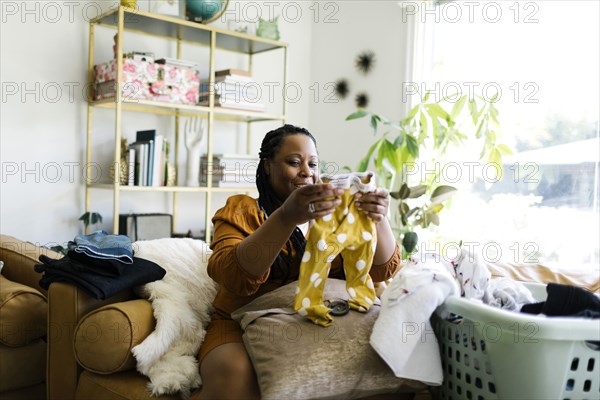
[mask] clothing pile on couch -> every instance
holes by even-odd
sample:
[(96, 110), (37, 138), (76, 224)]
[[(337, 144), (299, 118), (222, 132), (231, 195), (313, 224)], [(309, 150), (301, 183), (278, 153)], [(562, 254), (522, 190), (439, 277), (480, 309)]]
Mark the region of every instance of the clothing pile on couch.
[(135, 257), (131, 241), (127, 236), (109, 234), (105, 231), (101, 230), (88, 235), (79, 235), (68, 243), (68, 251), (64, 258), (56, 260), (43, 255), (39, 257), (40, 264), (35, 265), (36, 272), (44, 273), (39, 285), (46, 290), (52, 282), (66, 282), (78, 286), (97, 299), (105, 299), (127, 289), (150, 282), (162, 279), (166, 273), (164, 269), (152, 261)]

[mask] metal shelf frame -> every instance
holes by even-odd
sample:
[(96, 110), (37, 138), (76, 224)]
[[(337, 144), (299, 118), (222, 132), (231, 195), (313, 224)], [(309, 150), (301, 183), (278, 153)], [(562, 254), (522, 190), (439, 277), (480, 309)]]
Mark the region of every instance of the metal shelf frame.
[[(207, 179), (207, 187), (163, 186), (128, 186), (120, 184), (120, 168), (116, 168), (112, 184), (100, 184), (91, 182), (93, 153), (92, 148), (93, 108), (105, 108), (114, 110), (115, 119), (114, 132), (114, 165), (119, 166), (121, 155), (122, 120), (124, 111), (146, 113), (175, 117), (174, 159), (176, 164), (179, 159), (179, 130), (180, 118), (194, 116), (207, 119), (207, 158), (213, 159), (213, 138), (215, 121), (231, 121), (247, 124), (247, 146), (251, 140), (251, 126), (252, 122), (273, 121), (286, 122), (286, 102), (283, 98), (281, 115), (214, 107), (214, 95), (209, 97), (209, 106), (197, 106), (142, 100), (127, 99), (122, 96), (123, 83), (123, 42), (127, 33), (136, 33), (176, 41), (177, 45), (177, 58), (181, 60), (183, 43), (193, 44), (209, 48), (209, 86), (214, 88), (216, 50), (224, 50), (248, 56), (251, 71), (254, 55), (275, 50), (283, 50), (283, 86), (287, 85), (287, 69), (288, 47), (286, 43), (226, 30), (178, 18), (136, 10), (122, 6), (119, 6), (89, 21), (88, 66), (88, 80), (91, 86), (94, 81), (94, 64), (95, 28), (99, 26), (115, 29), (118, 33), (116, 45), (117, 63), (117, 73), (115, 98), (104, 100), (88, 100), (87, 111), (86, 157), (87, 179), (85, 190), (85, 212), (91, 212), (92, 190), (96, 189), (113, 190), (113, 233), (118, 233), (120, 201), (121, 192), (143, 193), (152, 192), (171, 193), (173, 200), (173, 232), (177, 225), (178, 193), (200, 193), (205, 195), (205, 241), (210, 244), (211, 236), (211, 210), (213, 193), (236, 193), (252, 191), (256, 188), (224, 188), (212, 186), (212, 179)], [(207, 176), (212, 176), (212, 165), (208, 164)]]

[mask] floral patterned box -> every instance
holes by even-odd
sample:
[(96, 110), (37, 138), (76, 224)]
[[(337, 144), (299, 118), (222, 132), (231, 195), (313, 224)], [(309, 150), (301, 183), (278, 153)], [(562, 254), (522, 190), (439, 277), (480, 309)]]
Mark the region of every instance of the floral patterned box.
[[(164, 102), (195, 105), (198, 101), (200, 80), (198, 70), (165, 64), (160, 64), (131, 59), (123, 59), (123, 90), (122, 95), (125, 100), (135, 100), (140, 99)], [(117, 63), (115, 59), (94, 66), (95, 84), (94, 99), (99, 100), (115, 97), (115, 85), (117, 74)]]

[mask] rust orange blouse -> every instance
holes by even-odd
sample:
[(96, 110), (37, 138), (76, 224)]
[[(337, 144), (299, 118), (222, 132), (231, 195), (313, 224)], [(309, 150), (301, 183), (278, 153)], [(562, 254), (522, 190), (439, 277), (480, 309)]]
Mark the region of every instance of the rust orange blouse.
[[(280, 287), (282, 277), (278, 268), (272, 267), (259, 277), (253, 276), (243, 269), (237, 260), (236, 249), (241, 241), (259, 228), (266, 218), (263, 212), (259, 209), (257, 199), (244, 195), (236, 195), (229, 198), (225, 206), (217, 211), (212, 220), (214, 227), (214, 237), (210, 246), (213, 251), (208, 263), (208, 275), (219, 284), (219, 289), (213, 304), (217, 313), (221, 318), (229, 319), (232, 312), (263, 294)], [(391, 278), (401, 265), (400, 255), (398, 245), (388, 263), (380, 265), (372, 265), (370, 274), (374, 282), (380, 282)], [(343, 259), (338, 255), (333, 262), (330, 270), (329, 277), (343, 279)], [(290, 267), (290, 274), (287, 283), (297, 280), (299, 275), (299, 261)], [(277, 253), (282, 249), (272, 249)], [(250, 251), (247, 257), (253, 257)]]

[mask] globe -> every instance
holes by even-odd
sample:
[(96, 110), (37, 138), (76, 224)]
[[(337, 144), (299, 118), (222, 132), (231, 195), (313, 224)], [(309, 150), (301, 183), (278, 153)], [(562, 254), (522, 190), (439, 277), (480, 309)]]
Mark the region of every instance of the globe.
[(187, 13), (194, 19), (199, 20), (205, 23), (212, 21), (220, 17), (223, 12), (224, 12), (228, 2), (224, 2), (223, 0), (186, 0), (186, 5)]

